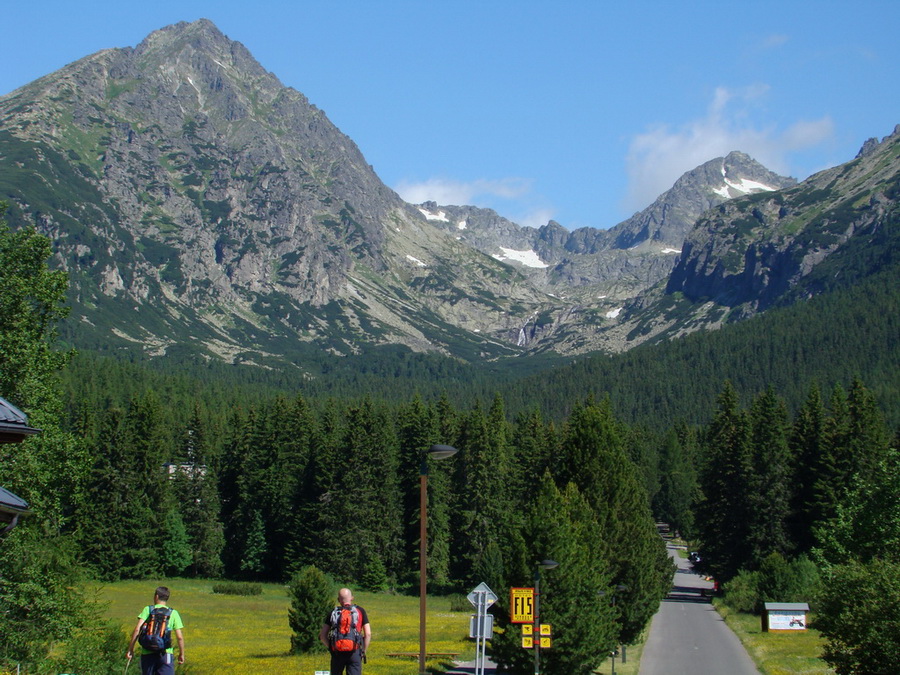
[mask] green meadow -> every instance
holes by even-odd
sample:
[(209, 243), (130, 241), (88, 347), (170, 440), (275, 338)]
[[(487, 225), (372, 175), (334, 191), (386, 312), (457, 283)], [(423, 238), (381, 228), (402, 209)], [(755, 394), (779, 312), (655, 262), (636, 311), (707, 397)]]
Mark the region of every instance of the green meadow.
[[(291, 632), (288, 623), (289, 598), (285, 586), (263, 583), (263, 594), (256, 596), (238, 596), (213, 594), (213, 581), (171, 579), (160, 581), (124, 581), (96, 587), (97, 596), (108, 605), (107, 615), (123, 627), (123, 668), (127, 638), (136, 623), (139, 611), (151, 601), (156, 585), (168, 585), (172, 593), (170, 604), (181, 613), (185, 626), (186, 664), (177, 671), (184, 675), (203, 675), (226, 672), (247, 675), (312, 675), (317, 670), (328, 670), (329, 660), (327, 653), (297, 656), (289, 654)], [(415, 675), (418, 671), (416, 656), (388, 656), (392, 654), (418, 654), (419, 601), (417, 597), (358, 592), (355, 600), (368, 611), (373, 631), (373, 638), (364, 672), (368, 675)], [(468, 639), (469, 612), (451, 612), (449, 598), (433, 597), (428, 600), (428, 653), (459, 653), (458, 659), (471, 660), (475, 655), (474, 641)], [(438, 658), (427, 661), (429, 672), (442, 673), (451, 665), (451, 658)]]
[(714, 601), (717, 609), (728, 625), (736, 634), (757, 666), (764, 675), (833, 675), (834, 671), (820, 656), (824, 641), (816, 630), (789, 632), (762, 632), (760, 617), (755, 615), (733, 611), (718, 600)]

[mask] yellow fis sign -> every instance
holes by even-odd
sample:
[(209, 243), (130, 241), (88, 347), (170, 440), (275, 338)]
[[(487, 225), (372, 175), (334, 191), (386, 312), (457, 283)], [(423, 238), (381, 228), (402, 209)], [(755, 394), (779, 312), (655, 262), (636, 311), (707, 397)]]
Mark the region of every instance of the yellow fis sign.
[(510, 623), (529, 624), (534, 622), (534, 588), (511, 588), (510, 614)]

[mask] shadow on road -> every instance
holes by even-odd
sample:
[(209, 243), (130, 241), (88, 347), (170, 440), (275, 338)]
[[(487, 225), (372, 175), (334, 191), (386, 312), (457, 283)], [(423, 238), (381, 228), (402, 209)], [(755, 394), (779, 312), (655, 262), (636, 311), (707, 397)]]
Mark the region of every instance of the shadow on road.
[(709, 604), (712, 598), (702, 594), (702, 590), (695, 587), (679, 586), (677, 585), (672, 587), (669, 593), (663, 602), (683, 602)]

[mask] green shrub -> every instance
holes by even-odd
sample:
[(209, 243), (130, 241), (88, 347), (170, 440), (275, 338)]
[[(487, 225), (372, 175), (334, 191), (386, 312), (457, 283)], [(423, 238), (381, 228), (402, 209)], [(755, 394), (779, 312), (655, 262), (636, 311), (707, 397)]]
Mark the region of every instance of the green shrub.
[(324, 619), (333, 607), (335, 584), (331, 578), (314, 566), (309, 565), (295, 573), (289, 582), (288, 590), (291, 601), (291, 606), (288, 612), (288, 621), (292, 631), (291, 642), (291, 653), (302, 653), (325, 650), (318, 637)]
[(767, 602), (811, 602), (820, 589), (820, 577), (818, 568), (814, 563), (804, 556), (792, 561), (786, 560), (781, 554), (773, 553), (764, 560), (760, 569), (760, 604)]
[(730, 608), (736, 611), (748, 613), (754, 613), (758, 611), (760, 600), (760, 576), (759, 572), (743, 570), (724, 585), (724, 603)]
[(212, 586), (213, 593), (230, 595), (251, 596), (260, 595), (262, 592), (262, 585), (258, 583), (244, 582), (218, 582)]
[(816, 565), (804, 556), (794, 560), (787, 560), (779, 553), (772, 553), (762, 563), (758, 571), (743, 570), (724, 586), (725, 594), (724, 602), (730, 608), (736, 611), (758, 614), (762, 612), (765, 602), (805, 602), (812, 603), (821, 585), (819, 571)]

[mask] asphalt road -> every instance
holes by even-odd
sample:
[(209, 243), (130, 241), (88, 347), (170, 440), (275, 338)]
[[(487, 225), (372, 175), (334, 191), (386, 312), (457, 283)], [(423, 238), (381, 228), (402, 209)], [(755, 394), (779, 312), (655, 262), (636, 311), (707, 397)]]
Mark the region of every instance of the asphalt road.
[(708, 599), (701, 594), (702, 589), (711, 593), (712, 583), (693, 573), (688, 562), (676, 555), (672, 544), (667, 544), (670, 554), (678, 565), (672, 589), (652, 621), (648, 639), (642, 654), (639, 675), (759, 675), (759, 672), (736, 636), (727, 626)]

